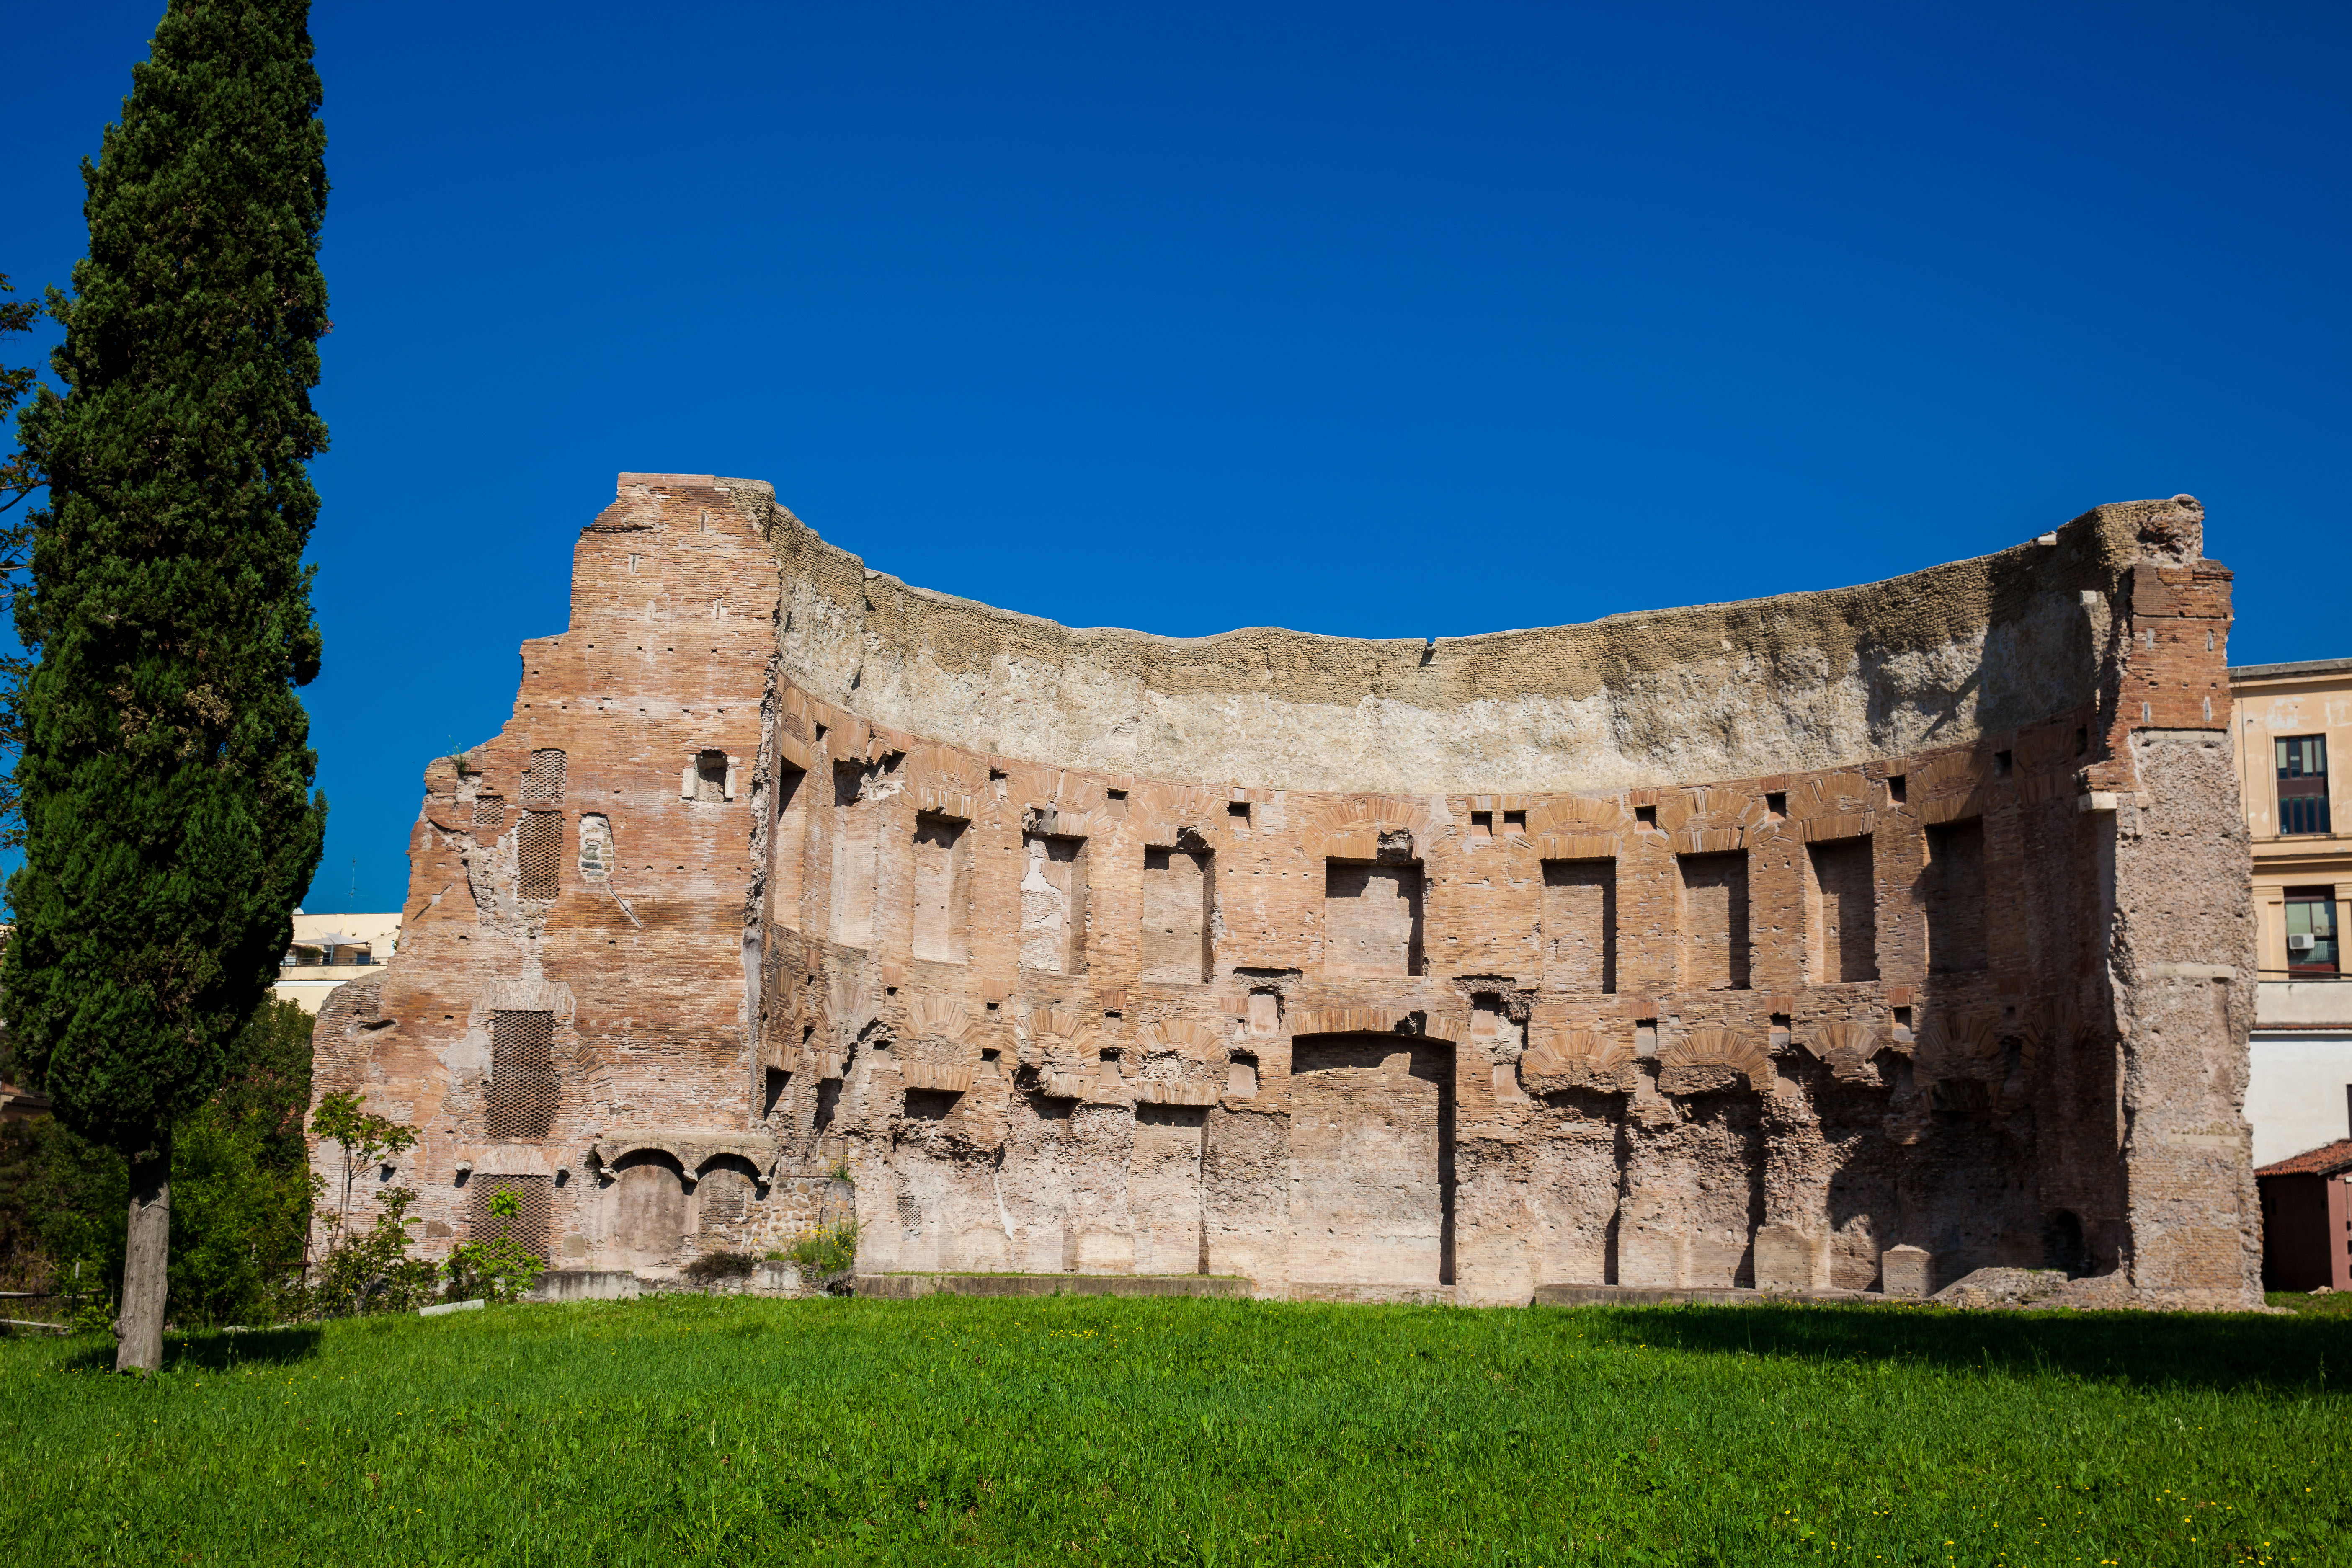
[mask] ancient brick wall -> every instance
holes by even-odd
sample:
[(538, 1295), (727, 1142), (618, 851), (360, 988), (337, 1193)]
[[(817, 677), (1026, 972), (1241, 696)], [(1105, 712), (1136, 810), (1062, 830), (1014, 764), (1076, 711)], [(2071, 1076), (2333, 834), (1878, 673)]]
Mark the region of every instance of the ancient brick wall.
[(2222, 680), (2229, 574), (2200, 557), (2201, 515), (2188, 499), (2099, 509), (2029, 546), (1867, 587), (1423, 646), (1248, 632), (1192, 642), (1071, 630), (908, 587), (821, 542), (758, 486), (696, 476), (623, 476), (619, 499), (581, 538), (570, 628), (527, 645), (516, 715), (496, 741), (428, 769), (403, 950), (385, 974), (340, 993), (321, 1022), (320, 1079), (427, 1130), (406, 1171), (433, 1244), (467, 1230), (485, 1183), (524, 1184), (557, 1263), (674, 1269), (700, 1251), (774, 1247), (816, 1221), (835, 1168), (854, 1175), (865, 1268), (1243, 1273), (1265, 1294), (1521, 1302), (1546, 1283), (1876, 1289), (1928, 1273), (2056, 1263), (2149, 1299), (2216, 1306), (2255, 1300), (2255, 1211), (2239, 1111), (2253, 957)]

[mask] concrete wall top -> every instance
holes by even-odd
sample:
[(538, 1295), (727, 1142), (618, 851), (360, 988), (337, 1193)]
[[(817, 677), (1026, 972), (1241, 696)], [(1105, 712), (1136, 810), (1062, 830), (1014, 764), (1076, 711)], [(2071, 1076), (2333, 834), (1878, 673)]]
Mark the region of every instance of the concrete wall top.
[(1146, 774), (1172, 782), (1401, 792), (1633, 787), (1833, 766), (1979, 739), (2096, 700), (2116, 612), (2137, 567), (2200, 563), (2203, 511), (2192, 497), (2103, 505), (2026, 545), (1867, 585), (1611, 616), (1592, 623), (1444, 638), (1349, 639), (1260, 626), (1184, 639), (1115, 628), (1076, 628), (910, 585), (829, 544), (774, 501), (768, 486), (719, 479), (748, 515), (762, 515), (782, 572), (782, 673), (814, 695), (873, 722), (1006, 758)]

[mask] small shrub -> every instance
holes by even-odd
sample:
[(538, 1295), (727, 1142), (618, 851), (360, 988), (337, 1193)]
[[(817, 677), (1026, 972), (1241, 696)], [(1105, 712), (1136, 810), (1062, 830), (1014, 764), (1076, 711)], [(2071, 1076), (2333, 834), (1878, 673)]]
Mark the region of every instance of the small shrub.
[(752, 1273), (756, 1261), (748, 1252), (719, 1251), (698, 1257), (687, 1266), (684, 1272), (687, 1279), (698, 1284), (707, 1284), (724, 1279), (745, 1277)]
[(853, 1220), (804, 1232), (786, 1250), (786, 1257), (798, 1266), (809, 1282), (829, 1289), (855, 1268), (859, 1226)]
[[(409, 1310), (432, 1299), (436, 1271), (431, 1262), (409, 1258), (408, 1209), (418, 1194), (408, 1187), (380, 1187), (373, 1195), (380, 1210), (373, 1227), (362, 1233), (352, 1228), (352, 1210), (363, 1171), (415, 1145), (417, 1130), (366, 1110), (358, 1093), (331, 1093), (324, 1097), (311, 1124), (314, 1133), (339, 1145), (342, 1160), (336, 1204), (319, 1203), (315, 1212), (329, 1242), (326, 1252), (313, 1267), (310, 1287), (284, 1304), (297, 1313), (306, 1309), (330, 1317)], [(324, 1194), (325, 1182), (310, 1177), (313, 1194)]]
[[(432, 1300), (436, 1273), (433, 1263), (407, 1256), (412, 1240), (406, 1211), (418, 1196), (414, 1190), (397, 1186), (380, 1189), (374, 1195), (381, 1210), (372, 1229), (358, 1234), (337, 1226), (331, 1229), (332, 1243), (312, 1269), (312, 1281), (300, 1299), (285, 1302), (292, 1316), (306, 1309), (327, 1317), (409, 1310)], [(331, 1221), (334, 1214), (321, 1207), (322, 1216)]]
[(497, 1237), (465, 1242), (453, 1248), (441, 1268), (448, 1281), (447, 1299), (454, 1300), (480, 1299), (493, 1301), (515, 1300), (529, 1292), (546, 1268), (546, 1262), (512, 1238), (510, 1221), (520, 1214), (520, 1197), (509, 1190), (494, 1193), (488, 1201), (488, 1213), (501, 1223)]

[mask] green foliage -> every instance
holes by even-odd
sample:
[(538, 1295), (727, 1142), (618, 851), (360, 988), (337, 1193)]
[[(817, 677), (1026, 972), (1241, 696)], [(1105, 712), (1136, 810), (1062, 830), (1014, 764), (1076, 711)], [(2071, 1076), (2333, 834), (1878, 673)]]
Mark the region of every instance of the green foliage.
[[(314, 1189), (300, 1123), (310, 1093), (310, 1016), (298, 1006), (271, 998), (255, 1016), (235, 1043), (235, 1072), (210, 1100), (181, 1121), (173, 1142), (168, 1313), (182, 1326), (270, 1321), (286, 1309), (304, 1256)], [(120, 1152), (79, 1136), (51, 1117), (0, 1125), (0, 1289), (64, 1292), (80, 1286), (93, 1303), (110, 1303), (120, 1290), (128, 1188), (128, 1168)]]
[[(31, 534), (30, 519), (25, 515), (8, 516), (39, 487), (41, 478), (26, 454), (19, 447), (0, 463), (0, 606), (11, 610), (28, 556)], [(14, 757), (22, 750), (20, 703), (23, 683), (32, 666), (20, 653), (0, 653), (0, 755)], [(0, 363), (0, 427), (13, 432), (12, 414), (37, 383), (35, 367)], [(24, 841), (23, 822), (12, 769), (0, 776), (0, 850), (21, 850)], [(0, 300), (0, 338), (28, 331), (38, 315), (38, 307), (30, 300)], [(0, 294), (16, 292), (7, 275), (0, 273)]]
[[(406, 1216), (417, 1195), (412, 1188), (384, 1185), (373, 1194), (378, 1210), (373, 1224), (364, 1231), (333, 1228), (329, 1246), (312, 1265), (306, 1298), (297, 1308), (320, 1316), (336, 1317), (409, 1310), (433, 1299), (438, 1277), (432, 1262), (409, 1257), (411, 1219)], [(317, 1212), (324, 1222), (332, 1213), (322, 1205)]]
[(512, 1191), (499, 1191), (489, 1196), (487, 1206), (489, 1215), (500, 1222), (497, 1237), (467, 1240), (453, 1247), (442, 1265), (449, 1300), (513, 1300), (530, 1291), (546, 1264), (511, 1237), (511, 1222), (520, 1211), (520, 1200)]
[(804, 1232), (786, 1249), (784, 1255), (816, 1282), (850, 1273), (855, 1265), (859, 1226), (854, 1219)]
[[(314, 1261), (307, 1307), (320, 1315), (340, 1316), (407, 1310), (431, 1298), (437, 1278), (432, 1263), (407, 1256), (412, 1241), (407, 1213), (418, 1194), (406, 1187), (377, 1186), (372, 1194), (378, 1210), (373, 1224), (363, 1231), (352, 1228), (352, 1212), (366, 1174), (380, 1163), (415, 1146), (419, 1137), (416, 1129), (367, 1110), (360, 1093), (339, 1091), (323, 1095), (310, 1122), (313, 1134), (338, 1146), (341, 1164), (331, 1203), (319, 1202), (314, 1214), (328, 1240), (325, 1251)], [(322, 1182), (313, 1194), (324, 1197)]]
[(168, 1298), (171, 1321), (183, 1324), (271, 1322), (282, 1311), (281, 1289), (299, 1282), (312, 1205), (308, 1173), (271, 1165), (263, 1131), (215, 1103), (183, 1120), (173, 1141), (172, 1230)]
[(748, 1253), (723, 1250), (705, 1254), (689, 1262), (683, 1272), (689, 1281), (705, 1284), (720, 1279), (747, 1277), (752, 1273), (758, 1260)]
[(32, 513), (31, 584), (14, 603), (20, 642), (38, 657), (19, 705), (26, 861), (10, 886), (17, 923), (0, 966), (19, 1058), (75, 1131), (132, 1154), (150, 1148), (228, 1077), (233, 1043), (267, 993), (320, 850), (325, 805), (310, 795), (317, 763), (295, 688), (316, 677), (320, 649), (301, 557), (319, 508), (303, 465), (326, 444), (312, 402), (327, 298), (315, 255), (327, 186), (306, 0), (172, 0), (95, 165), (84, 163), (90, 248), (49, 309), (66, 331), (50, 363), (65, 393), (37, 386), (18, 422), (26, 465), (47, 486), (46, 507)]
[(309, 1153), (302, 1123), (311, 1098), (313, 1016), (294, 1002), (267, 996), (236, 1039), (231, 1074), (209, 1102), (232, 1124), (254, 1132), (270, 1166), (280, 1169), (309, 1168)]
[(0, 1123), (0, 1289), (41, 1292), (85, 1289), (110, 1302), (120, 1283), (128, 1198), (127, 1165), (115, 1151), (80, 1138), (52, 1117)]
[(100, 1359), (88, 1344), (0, 1342), (0, 1427), (11, 1439), (0, 1532), (20, 1562), (422, 1563), (1373, 1564), (1979, 1564), (2341, 1563), (2352, 1510), (2340, 1473), (2352, 1321), (2320, 1319), (1792, 1307), (1458, 1310), (1154, 1299), (769, 1300), (683, 1295), (187, 1340), (152, 1384), (74, 1371)]
[(320, 1210), (320, 1219), (337, 1233), (349, 1230), (352, 1204), (362, 1178), (369, 1169), (415, 1146), (420, 1135), (413, 1127), (365, 1110), (360, 1092), (335, 1091), (323, 1096), (311, 1121), (311, 1131), (320, 1139), (337, 1143), (341, 1160), (334, 1210)]

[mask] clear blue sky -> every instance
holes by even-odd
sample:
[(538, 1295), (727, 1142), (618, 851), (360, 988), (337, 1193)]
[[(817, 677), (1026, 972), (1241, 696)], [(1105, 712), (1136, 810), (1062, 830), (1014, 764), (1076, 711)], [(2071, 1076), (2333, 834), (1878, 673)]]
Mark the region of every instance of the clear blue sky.
[[(512, 705), (520, 641), (564, 626), (570, 543), (628, 468), (755, 476), (828, 538), (909, 581), (1058, 619), (1187, 635), (1266, 622), (1347, 635), (1452, 635), (1864, 581), (2013, 543), (2101, 501), (2192, 491), (2209, 505), (2209, 552), (2239, 569), (2237, 663), (2352, 654), (2341, 621), (2352, 351), (2351, 10), (2322, 5), (1298, 6), (331, 4), (314, 14), (331, 140), (323, 521), (314, 545), (327, 671), (307, 693), (333, 816), (312, 910), (375, 907), (397, 905), (425, 762), (497, 731)], [(25, 286), (63, 280), (84, 242), (77, 159), (98, 149), (161, 5), (79, 0), (12, 14), (0, 266)]]

